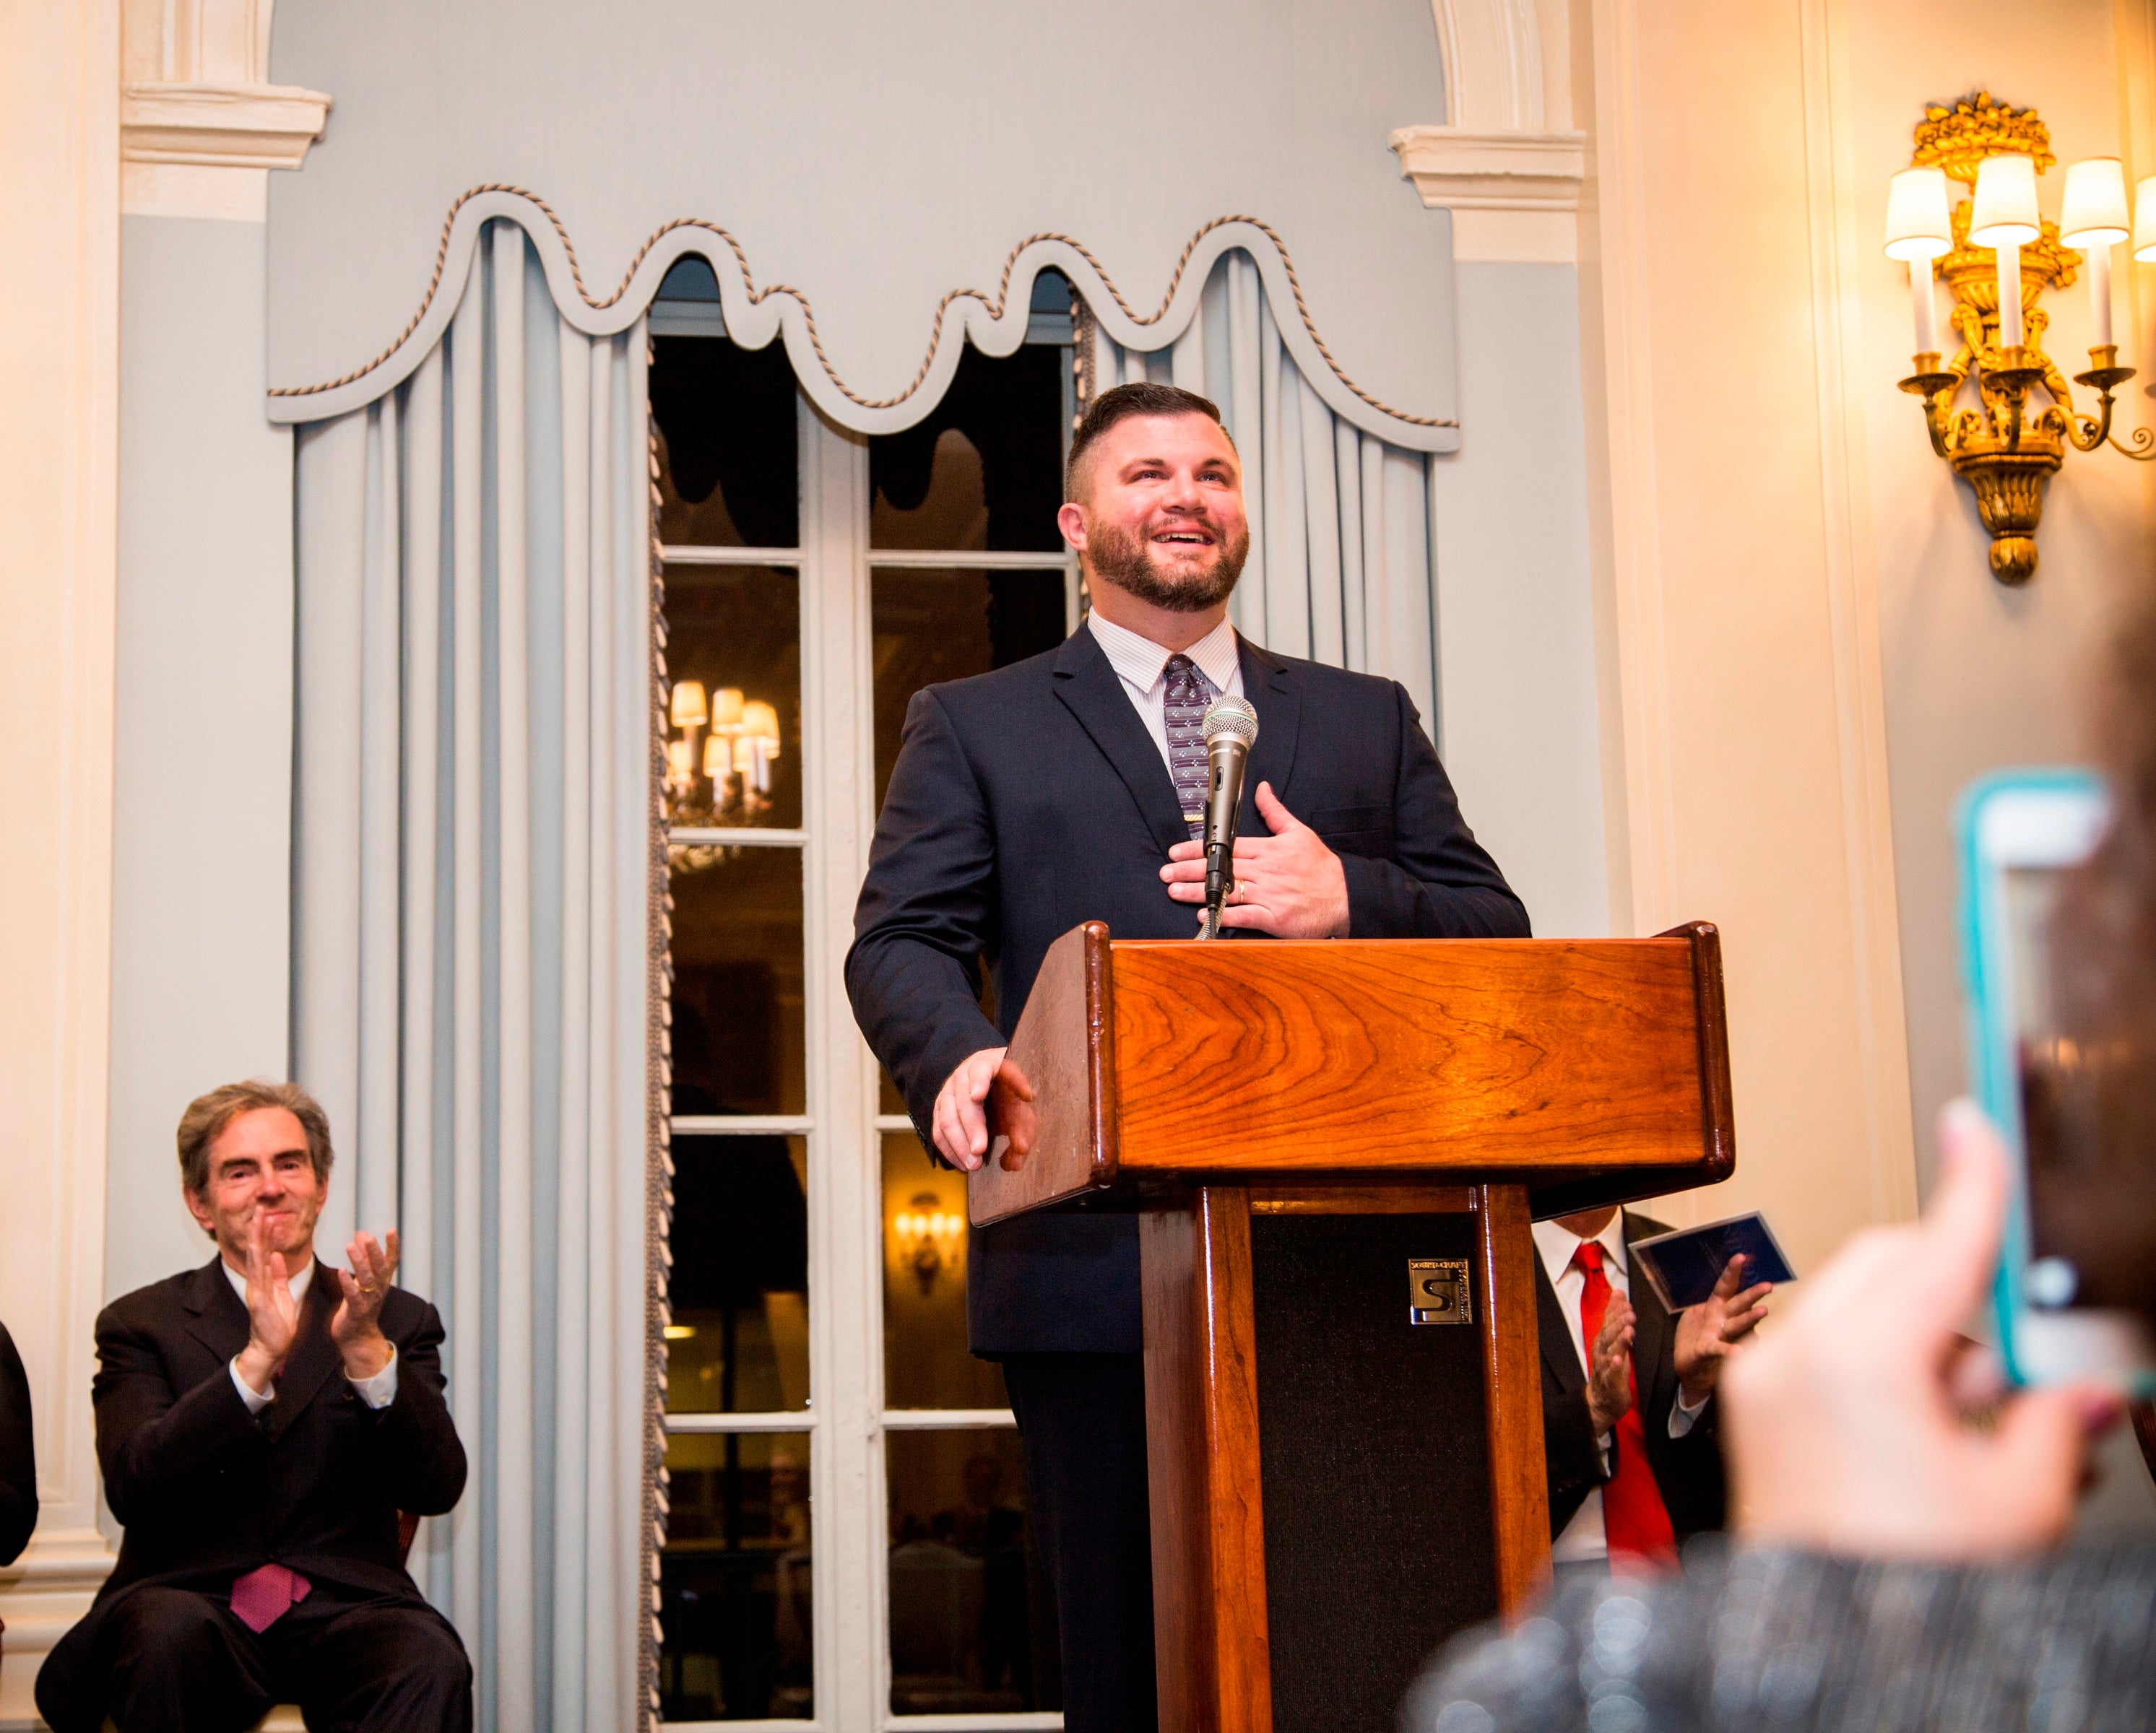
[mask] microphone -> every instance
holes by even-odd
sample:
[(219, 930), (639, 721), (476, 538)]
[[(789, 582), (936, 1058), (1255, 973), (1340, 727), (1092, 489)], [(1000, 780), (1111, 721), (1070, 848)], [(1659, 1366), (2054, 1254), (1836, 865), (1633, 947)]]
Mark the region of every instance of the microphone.
[(1258, 735), (1258, 717), (1253, 706), (1242, 698), (1223, 695), (1213, 702), (1204, 716), (1201, 728), (1209, 758), (1209, 787), (1203, 834), (1206, 866), (1206, 907), (1199, 938), (1214, 939), (1219, 937), (1221, 910), (1234, 884), (1233, 856), (1240, 798), (1249, 752)]

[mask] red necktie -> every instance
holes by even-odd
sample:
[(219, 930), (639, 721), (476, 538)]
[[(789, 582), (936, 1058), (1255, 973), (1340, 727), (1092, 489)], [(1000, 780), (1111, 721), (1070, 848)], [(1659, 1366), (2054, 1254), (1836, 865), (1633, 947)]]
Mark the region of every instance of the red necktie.
[[(1605, 1535), (1613, 1573), (1633, 1575), (1676, 1563), (1673, 1529), (1647, 1458), (1635, 1372), (1628, 1366), (1633, 1402), (1615, 1425), (1616, 1472), (1602, 1489)], [(1613, 1289), (1604, 1270), (1604, 1248), (1596, 1241), (1583, 1240), (1573, 1259), (1584, 1273), (1581, 1315), (1584, 1354), (1589, 1364)]]

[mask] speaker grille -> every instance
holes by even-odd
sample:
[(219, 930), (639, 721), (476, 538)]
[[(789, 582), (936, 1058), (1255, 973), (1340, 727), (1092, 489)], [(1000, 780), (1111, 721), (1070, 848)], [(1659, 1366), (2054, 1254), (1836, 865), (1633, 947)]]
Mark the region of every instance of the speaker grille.
[[(1496, 1612), (1480, 1327), (1409, 1324), (1408, 1259), (1472, 1257), (1473, 1218), (1465, 1215), (1337, 1216), (1258, 1215), (1252, 1223), (1261, 1464), (1275, 1733), (1394, 1733), (1400, 1698), (1429, 1655), (1447, 1636)], [(1478, 1290), (1472, 1301), (1479, 1321), (1487, 1299)]]

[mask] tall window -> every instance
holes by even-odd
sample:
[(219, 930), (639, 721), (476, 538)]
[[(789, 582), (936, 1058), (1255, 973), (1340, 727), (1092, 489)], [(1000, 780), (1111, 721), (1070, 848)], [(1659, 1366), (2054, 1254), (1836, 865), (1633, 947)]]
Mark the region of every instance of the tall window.
[(1076, 575), (1053, 522), (1074, 402), (1069, 287), (1042, 279), (1027, 344), (1005, 360), (968, 352), (943, 402), (907, 432), (866, 440), (829, 427), (798, 396), (782, 347), (744, 351), (726, 338), (708, 267), (685, 259), (654, 306), (651, 407), (657, 434), (668, 706), (673, 1182), (667, 1413), (670, 1522), (661, 1562), (661, 1706), (669, 1723), (815, 1723), (829, 1728), (1055, 1726), (1060, 1698), (1053, 1607), (1029, 1536), (1021, 1451), (998, 1368), (965, 1352), (966, 1232), (963, 1177), (932, 1166), (854, 1027), (840, 978), (853, 904), (910, 697), (925, 684), (980, 673), (1054, 647), (1077, 620)]

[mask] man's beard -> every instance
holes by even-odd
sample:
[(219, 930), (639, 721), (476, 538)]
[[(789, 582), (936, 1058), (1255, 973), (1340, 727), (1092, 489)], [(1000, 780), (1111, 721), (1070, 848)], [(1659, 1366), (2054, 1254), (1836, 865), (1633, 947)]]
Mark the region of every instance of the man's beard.
[[(1249, 533), (1245, 527), (1235, 541), (1215, 540), (1216, 557), (1209, 569), (1173, 576), (1153, 554), (1150, 542), (1114, 526), (1102, 525), (1092, 530), (1087, 550), (1093, 571), (1101, 579), (1152, 605), (1173, 612), (1202, 613), (1225, 601), (1235, 587), (1249, 552)], [(1218, 537), (1219, 531), (1208, 523), (1206, 529)]]

